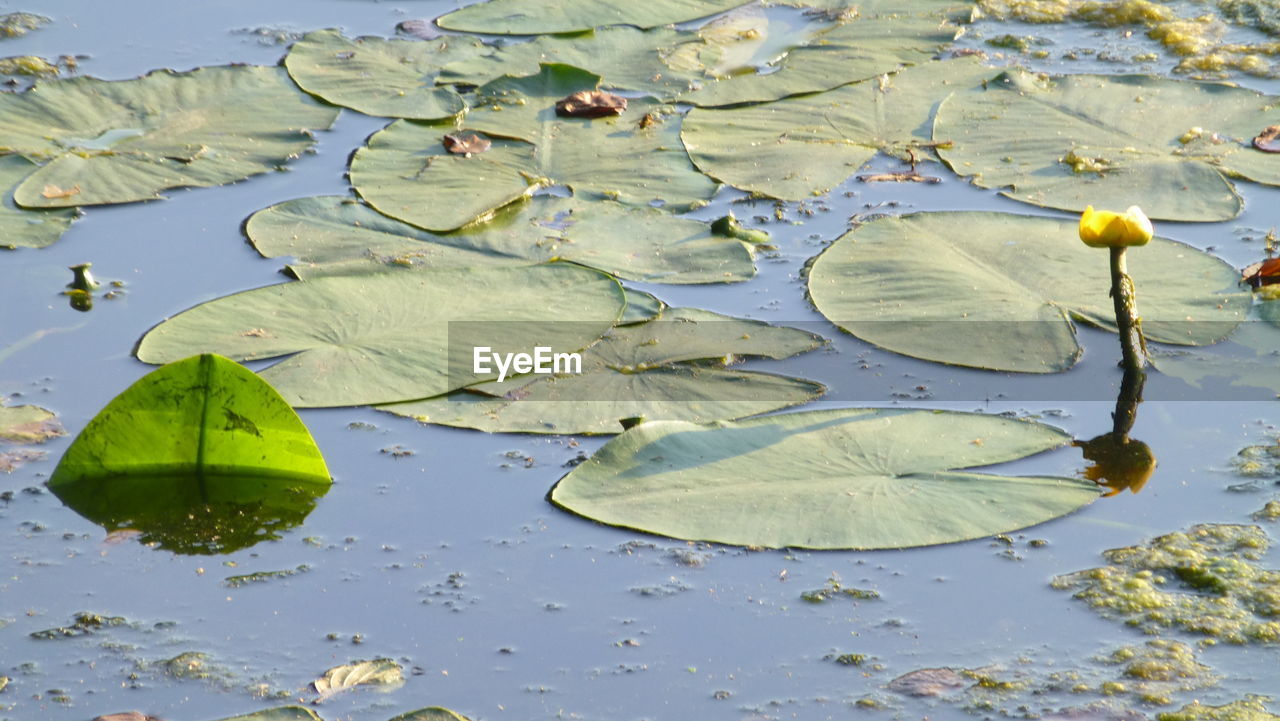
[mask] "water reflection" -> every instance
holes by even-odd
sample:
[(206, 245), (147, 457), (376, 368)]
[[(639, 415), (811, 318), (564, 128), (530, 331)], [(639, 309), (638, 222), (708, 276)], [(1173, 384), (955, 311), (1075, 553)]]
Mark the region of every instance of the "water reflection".
[(228, 553), (250, 547), (260, 542), (279, 538), (281, 533), (302, 523), (328, 489), (328, 485), (300, 479), (256, 476), (227, 476), (177, 477), (169, 475), (146, 475), (82, 481), (52, 486), (51, 490), (70, 508), (87, 519), (104, 527), (111, 539), (129, 536), (179, 554), (204, 555)]
[(1139, 492), (1153, 475), (1157, 462), (1154, 454), (1147, 443), (1128, 437), (1136, 419), (1137, 409), (1142, 400), (1142, 392), (1147, 374), (1140, 368), (1126, 368), (1113, 415), (1113, 427), (1111, 431), (1086, 441), (1073, 441), (1072, 445), (1081, 448), (1085, 459), (1092, 463), (1083, 471), (1086, 478), (1108, 489), (1104, 496), (1113, 496), (1127, 488), (1133, 493)]

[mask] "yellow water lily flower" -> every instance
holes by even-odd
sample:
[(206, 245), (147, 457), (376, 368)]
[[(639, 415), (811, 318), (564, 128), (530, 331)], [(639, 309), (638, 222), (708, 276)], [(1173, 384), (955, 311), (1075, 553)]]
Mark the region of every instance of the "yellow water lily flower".
[(1145, 245), (1153, 236), (1153, 228), (1150, 221), (1138, 206), (1131, 206), (1124, 213), (1102, 210), (1096, 211), (1090, 204), (1082, 214), (1079, 226), (1079, 237), (1089, 247), (1121, 247)]

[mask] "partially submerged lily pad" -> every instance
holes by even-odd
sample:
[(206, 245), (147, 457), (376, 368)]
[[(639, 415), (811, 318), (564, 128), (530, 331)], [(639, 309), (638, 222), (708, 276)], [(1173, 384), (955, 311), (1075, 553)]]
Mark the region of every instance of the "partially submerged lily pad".
[(246, 223), (245, 230), (251, 242), (265, 257), (292, 256), (291, 273), (302, 278), (341, 274), (386, 272), (420, 266), (430, 268), (530, 265), (560, 259), (600, 269), (625, 279), (661, 283), (741, 282), (755, 275), (751, 251), (743, 243), (711, 233), (706, 223), (679, 217), (651, 208), (636, 208), (609, 201), (588, 203), (574, 198), (538, 197), (502, 210), (493, 221), (446, 234), (435, 234), (385, 216), (352, 199), (334, 196), (294, 199), (257, 212)]
[(952, 0), (892, 0), (888, 2), (861, 2), (853, 9), (836, 15), (836, 24), (813, 33), (757, 72), (735, 72), (708, 79), (697, 88), (681, 96), (681, 101), (704, 107), (770, 101), (801, 94), (816, 93), (899, 70), (904, 66), (926, 63), (959, 34), (967, 9)]
[(1240, 178), (1268, 185), (1280, 185), (1280, 158), (1252, 147), (1252, 140), (1264, 127), (1280, 122), (1277, 98), (1226, 84), (1184, 82), (1151, 76), (1079, 75), (1048, 77), (1011, 69), (980, 87), (952, 95), (939, 108), (933, 130), (935, 139), (949, 141), (939, 154), (957, 174), (974, 176), (975, 185), (998, 189), (1011, 199), (1044, 207), (1081, 211), (1088, 205), (1119, 208), (1138, 205), (1153, 219), (1189, 221), (1224, 221), (1238, 215), (1243, 205), (1228, 178)]
[(330, 127), (339, 109), (323, 105), (296, 89), (282, 68), (251, 66), (219, 66), (178, 73), (162, 69), (136, 79), (108, 82), (84, 76), (40, 83), (26, 92), (0, 95), (0, 147), (40, 164), (14, 191), (14, 199), (20, 206), (42, 208), (120, 203), (160, 198), (163, 190), (185, 186), (204, 187), (234, 182), (276, 168), (314, 144), (311, 130)]
[(820, 94), (733, 109), (693, 109), (684, 120), (682, 138), (692, 159), (703, 172), (734, 187), (786, 200), (803, 200), (837, 186), (880, 151), (904, 158), (917, 149), (924, 155), (932, 142), (927, 125), (938, 102), (947, 94), (972, 85), (996, 72), (973, 57), (915, 66), (884, 78), (862, 82)]
[(1115, 619), (1154, 635), (1173, 628), (1233, 644), (1280, 642), (1280, 571), (1261, 568), (1260, 563), (1270, 543), (1266, 533), (1256, 525), (1204, 524), (1152, 539), (1148, 544), (1108, 550), (1103, 555), (1109, 565), (1060, 576), (1054, 579), (1052, 587), (1070, 591), (1104, 617)]
[(643, 128), (641, 121), (646, 115), (671, 109), (642, 100), (632, 102), (621, 117), (589, 119), (557, 117), (554, 104), (571, 93), (595, 89), (601, 78), (569, 66), (548, 65), (537, 76), (501, 78), (477, 90), (476, 106), (465, 118), (463, 130), (485, 133), (493, 141), (487, 152), (468, 158), (451, 155), (441, 146), (442, 128), (399, 120), (371, 137), (367, 145), (354, 153), (349, 172), (357, 193), (382, 213), (423, 228), (444, 232), (486, 219), (499, 208), (555, 184), (568, 185), (579, 196), (606, 197), (639, 207), (659, 202), (670, 210), (685, 210), (712, 197), (717, 185), (694, 168), (681, 144), (677, 119)]
[(28, 446), (40, 444), (48, 440), (65, 435), (65, 431), (53, 412), (34, 405), (9, 406), (0, 402), (0, 472), (8, 473), (29, 462), (45, 458), (46, 452)]
[(1061, 446), (1070, 440), (1064, 432), (1046, 425), (977, 414), (899, 409), (845, 409), (776, 415), (742, 421), (699, 425), (682, 421), (651, 421), (634, 427), (613, 440), (563, 478), (550, 493), (552, 503), (600, 522), (683, 539), (778, 548), (853, 549), (899, 548), (955, 542), (1023, 528), (1067, 514), (1091, 502), (1099, 494), (1091, 482), (1068, 478), (1003, 476), (959, 470), (1004, 462)]
[(35, 210), (18, 208), (11, 199), (13, 189), (38, 168), (35, 164), (18, 155), (0, 155), (0, 248), (32, 247), (37, 248), (48, 246), (58, 240), (61, 236), (79, 216), (79, 211), (75, 209)]
[(639, 3), (627, 0), (511, 0), (487, 0), (439, 17), (436, 24), (448, 30), (489, 34), (528, 35), (577, 32), (608, 25), (629, 25), (646, 28), (694, 20), (745, 4), (742, 0), (649, 0)]
[(548, 346), (561, 353), (582, 349), (608, 330), (621, 314), (626, 301), (616, 280), (597, 271), (565, 263), (547, 265), (507, 268), (450, 268), (389, 274), (323, 277), (261, 288), (210, 301), (183, 312), (151, 329), (140, 342), (136, 353), (143, 362), (162, 363), (196, 352), (216, 352), (238, 360), (288, 357), (260, 373), (294, 406), (312, 407), (384, 403), (433, 396), (497, 376), (472, 372), (471, 348), (485, 345), (499, 352), (527, 352), (536, 346)]
[(479, 384), (446, 396), (378, 408), (429, 423), (498, 432), (577, 434), (616, 434), (623, 430), (620, 419), (639, 417), (705, 422), (749, 416), (803, 403), (820, 395), (826, 388), (811, 381), (764, 373), (732, 370), (724, 367), (726, 359), (751, 356), (780, 359), (817, 348), (822, 338), (799, 330), (728, 317), (695, 309), (668, 309), (658, 321), (617, 328), (582, 354), (581, 373), (516, 377), (500, 383)]
[[(1080, 355), (1072, 319), (1114, 331), (1114, 313), (1109, 295), (1110, 281), (1105, 257), (1078, 242), (1076, 221), (988, 212), (939, 212), (875, 219), (842, 236), (812, 263), (808, 291), (818, 311), (847, 332), (888, 350), (932, 361), (997, 370), (1042, 373), (1063, 371), (1075, 364)], [(1144, 332), (1148, 340), (1179, 345), (1203, 345), (1220, 341), (1243, 319), (1252, 299), (1238, 288), (1236, 273), (1228, 264), (1186, 245), (1158, 238), (1130, 253), (1129, 269), (1139, 289)]]
[(167, 365), (145, 376), (112, 400), (75, 439), (54, 471), (47, 485), (67, 506), (110, 531), (133, 528), (143, 532), (142, 539), (180, 553), (223, 553), (278, 536), (278, 531), (300, 524), (331, 484), (327, 468), (306, 427), (278, 393), (247, 369), (219, 356), (200, 355)]
[(458, 57), (467, 57), (475, 43), (459, 38), (437, 39), (428, 42), (374, 37), (346, 38), (337, 29), (311, 32), (293, 46), (284, 61), (290, 75), (301, 88), (334, 104), (352, 108), (369, 115), (430, 120), (447, 118), (466, 110), (466, 103), (453, 88), (437, 85), (437, 77), (443, 65)]
[(321, 717), (310, 709), (299, 706), (285, 706), (266, 709), (247, 714), (222, 719), (218, 721), (322, 721)]
[(468, 721), (467, 718), (449, 709), (441, 707), (426, 707), (399, 715), (388, 721)]
[(317, 702), (324, 701), (338, 693), (349, 690), (357, 686), (374, 686), (395, 687), (404, 684), (404, 678), (401, 666), (391, 659), (382, 658), (368, 661), (359, 661), (331, 668), (320, 678), (313, 682), (313, 687), (320, 696)]

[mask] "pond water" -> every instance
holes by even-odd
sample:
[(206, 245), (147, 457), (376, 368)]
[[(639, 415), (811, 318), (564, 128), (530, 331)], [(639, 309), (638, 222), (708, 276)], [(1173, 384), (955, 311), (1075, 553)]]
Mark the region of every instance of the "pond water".
[[(1094, 657), (1148, 640), (1141, 632), (1102, 618), (1048, 583), (1056, 575), (1100, 565), (1099, 552), (1205, 522), (1243, 523), (1277, 492), (1269, 478), (1258, 493), (1234, 492), (1233, 456), (1277, 431), (1273, 393), (1210, 381), (1201, 390), (1153, 373), (1132, 435), (1149, 443), (1160, 465), (1142, 492), (1105, 498), (1075, 514), (1010, 536), (923, 549), (874, 552), (759, 551), (675, 541), (596, 524), (551, 507), (545, 495), (579, 455), (592, 453), (606, 439), (496, 435), (425, 425), (365, 408), (302, 411), (336, 481), (304, 523), (275, 540), (222, 556), (183, 556), (113, 537), (67, 508), (42, 486), (68, 439), (48, 443), (49, 458), (0, 476), (0, 570), (0, 711), (0, 720), (72, 721), (134, 708), (170, 721), (218, 719), (314, 696), (305, 686), (328, 668), (357, 659), (393, 658), (406, 668), (407, 683), (386, 693), (355, 690), (315, 707), (325, 719), (384, 719), (422, 706), (447, 706), (472, 719), (967, 718), (966, 700), (911, 699), (884, 689), (892, 678), (922, 667), (993, 668), (993, 675), (1099, 669)], [(200, 302), (284, 280), (280, 260), (264, 260), (242, 240), (241, 223), (252, 212), (289, 198), (350, 192), (344, 175), (349, 154), (387, 121), (345, 110), (315, 149), (276, 172), (224, 187), (169, 192), (167, 201), (93, 208), (49, 249), (0, 252), (0, 394), (55, 410), (73, 437), (113, 396), (151, 369), (130, 356), (136, 341), (154, 324)], [(637, 285), (671, 304), (801, 326), (831, 339), (831, 347), (768, 368), (817, 380), (833, 389), (816, 407), (906, 405), (1034, 416), (1084, 439), (1108, 431), (1119, 377), (1115, 336), (1082, 327), (1085, 360), (1066, 375), (1030, 377), (946, 368), (878, 350), (839, 331), (814, 311), (804, 294), (803, 265), (862, 213), (962, 209), (1054, 214), (1010, 201), (943, 173), (940, 185), (844, 183), (803, 216), (792, 203), (777, 222), (772, 201), (732, 205), (743, 222), (772, 232), (776, 247), (757, 256), (758, 277), (734, 286)], [(55, 22), (22, 38), (0, 40), (2, 55), (82, 55), (81, 72), (112, 80), (153, 70), (233, 63), (275, 64), (288, 48), (274, 34), (340, 26), (347, 35), (390, 35), (403, 19), (436, 17), (458, 2), (343, 0), (84, 3), (73, 0), (40, 0), (37, 7), (0, 2), (0, 13), (24, 9), (50, 16)], [(1213, 251), (1238, 267), (1258, 259), (1261, 233), (1280, 223), (1277, 190), (1245, 185), (1246, 212), (1230, 223), (1159, 225), (1158, 233)], [(1204, 647), (1199, 659), (1225, 677), (1216, 687), (1173, 693), (1169, 710), (1194, 699), (1213, 704), (1280, 690), (1280, 645)], [(123, 295), (79, 314), (60, 295), (72, 264), (91, 261), (99, 279), (124, 281)], [(1008, 465), (1000, 471), (1070, 476), (1085, 465), (1070, 447)], [(41, 640), (30, 633), (69, 625), (80, 611), (127, 619), (83, 635)], [(808, 603), (800, 597), (832, 580), (879, 593), (879, 599)], [(1101, 30), (1035, 28), (1065, 44), (1096, 46), (1115, 39)], [(724, 190), (698, 217), (717, 218), (742, 194)], [(1047, 697), (1010, 701), (1034, 710), (1080, 702)], [(245, 584), (228, 577), (293, 570)], [(864, 654), (861, 666), (836, 663), (840, 654)], [(1280, 84), (1251, 78), (1249, 85), (1275, 93)], [(1280, 567), (1274, 550), (1260, 564)], [(898, 169), (882, 156), (874, 168)]]

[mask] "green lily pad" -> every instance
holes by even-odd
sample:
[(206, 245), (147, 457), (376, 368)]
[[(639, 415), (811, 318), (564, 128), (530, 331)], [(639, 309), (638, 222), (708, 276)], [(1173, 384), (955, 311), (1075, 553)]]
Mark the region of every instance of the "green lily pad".
[(899, 70), (904, 66), (927, 62), (956, 37), (961, 27), (954, 18), (964, 18), (963, 12), (953, 0), (899, 0), (895, 2), (859, 3), (856, 12), (839, 14), (835, 25), (814, 33), (757, 72), (740, 72), (722, 75), (681, 96), (680, 101), (704, 107), (771, 101), (791, 96), (818, 92)]
[(469, 43), (463, 38), (442, 38), (426, 42), (374, 37), (346, 38), (338, 30), (323, 30), (310, 33), (294, 44), (284, 61), (290, 75), (301, 88), (333, 104), (351, 108), (369, 115), (430, 120), (451, 117), (466, 109), (466, 103), (452, 88), (437, 86), (440, 67), (452, 59), (473, 54), (476, 42)]
[[(1058, 372), (1073, 366), (1080, 354), (1071, 319), (1114, 331), (1114, 320), (1107, 255), (1078, 241), (1077, 221), (987, 212), (938, 212), (877, 219), (846, 233), (812, 263), (808, 288), (817, 310), (841, 328), (884, 349), (927, 360), (988, 369), (1037, 373)], [(1147, 340), (1178, 345), (1204, 345), (1220, 341), (1246, 316), (1250, 295), (1237, 289), (1238, 274), (1229, 265), (1195, 248), (1156, 237), (1148, 245), (1128, 251), (1128, 265), (1137, 289), (1137, 303)]]
[(1020, 529), (1071, 513), (1099, 496), (1092, 482), (1068, 478), (1001, 476), (962, 470), (1014, 460), (1067, 444), (1070, 436), (1050, 426), (986, 415), (910, 409), (846, 409), (774, 415), (745, 421), (699, 425), (683, 421), (653, 421), (630, 428), (564, 477), (550, 492), (553, 504), (597, 521), (675, 538), (774, 548), (855, 549), (903, 548), (962, 541)]
[(698, 19), (745, 4), (742, 0), (651, 0), (641, 3), (624, 0), (488, 0), (439, 17), (437, 24), (442, 28), (455, 31), (507, 35), (532, 35), (576, 32), (609, 25), (630, 25), (642, 28), (649, 28)]
[(612, 434), (621, 432), (620, 419), (636, 417), (688, 420), (702, 422), (755, 415), (811, 401), (826, 390), (820, 383), (758, 372), (725, 369), (726, 360), (736, 357), (784, 358), (814, 349), (824, 341), (819, 337), (799, 330), (729, 317), (694, 309), (668, 309), (658, 321), (618, 328), (582, 354), (581, 372), (556, 376), (523, 376), (496, 383), (480, 384), (447, 396), (378, 408), (424, 422), (496, 432), (579, 434)]
[(694, 163), (707, 174), (732, 186), (786, 200), (799, 200), (820, 194), (841, 183), (880, 151), (905, 158), (909, 149), (927, 146), (932, 140), (926, 129), (934, 108), (946, 94), (979, 82), (995, 72), (976, 58), (963, 58), (911, 67), (884, 78), (846, 86), (820, 94), (742, 108), (722, 109), (694, 108), (683, 121), (682, 138)]
[(640, 207), (659, 201), (667, 210), (685, 210), (712, 197), (717, 185), (694, 168), (679, 140), (679, 118), (670, 107), (635, 99), (621, 116), (593, 119), (557, 117), (554, 103), (574, 92), (597, 88), (599, 77), (568, 66), (546, 64), (538, 75), (519, 78), (504, 77), (477, 90), (476, 107), (466, 115), (464, 129), (486, 133), (494, 140), (486, 152), (468, 156), (450, 154), (443, 146), (444, 128), (399, 120), (376, 134), (352, 157), (350, 178), (358, 194), (380, 212), (420, 227), (438, 231), (452, 230), (488, 217), (497, 209), (553, 184), (567, 185), (579, 196), (602, 196)]
[(554, 260), (565, 260), (600, 269), (624, 279), (661, 283), (743, 282), (755, 274), (751, 252), (744, 243), (713, 234), (706, 223), (678, 217), (653, 208), (635, 208), (608, 201), (590, 203), (571, 198), (540, 197), (503, 209), (494, 220), (447, 234), (435, 234), (385, 216), (349, 198), (327, 196), (291, 200), (257, 212), (246, 222), (246, 235), (265, 257), (292, 256), (296, 260), (288, 267), (296, 277), (313, 278), (325, 275), (384, 272), (417, 266), (430, 268), (528, 265)]
[(23, 93), (0, 94), (0, 149), (42, 164), (14, 190), (14, 200), (23, 207), (47, 208), (130, 202), (159, 198), (162, 190), (187, 186), (204, 187), (229, 183), (274, 169), (314, 144), (310, 130), (330, 127), (338, 112), (300, 92), (281, 68), (250, 66), (205, 67), (183, 74), (162, 69), (136, 79), (109, 82), (87, 77), (43, 82)]
[(42, 210), (19, 209), (11, 200), (12, 190), (26, 177), (36, 170), (37, 166), (19, 155), (0, 155), (0, 248), (30, 247), (35, 248), (45, 247), (55, 242), (79, 216), (79, 211), (74, 209)]
[(225, 358), (207, 354), (172, 363), (150, 373), (112, 400), (73, 441), (50, 478), (49, 488), (72, 509), (110, 531), (128, 528), (142, 531), (143, 539), (180, 553), (228, 552), (276, 536), (277, 531), (299, 524), (329, 487), (330, 479), (324, 460), (305, 426), (278, 393), (251, 372)]
[(1237, 216), (1243, 206), (1228, 177), (1238, 177), (1269, 185), (1280, 185), (1280, 158), (1252, 147), (1252, 139), (1269, 126), (1280, 122), (1278, 98), (1224, 84), (1186, 82), (1150, 76), (1075, 75), (1049, 78), (1011, 69), (980, 87), (952, 95), (939, 108), (933, 130), (935, 139), (951, 142), (939, 154), (960, 175), (972, 175), (975, 185), (998, 189), (1011, 199), (1040, 206), (1081, 212), (1087, 205), (1114, 209), (1138, 205), (1153, 219), (1188, 221), (1223, 221)]
[(143, 362), (163, 363), (193, 352), (216, 352), (240, 361), (289, 356), (261, 373), (292, 405), (307, 407), (342, 406), (392, 402), (434, 396), (497, 376), (472, 373), (471, 354), (474, 346), (489, 346), (497, 352), (525, 352), (539, 345), (564, 353), (581, 349), (606, 332), (621, 315), (625, 302), (619, 283), (600, 272), (569, 264), (507, 268), (451, 268), (390, 274), (324, 277), (260, 288), (204, 303), (169, 319), (147, 332), (136, 351)]

